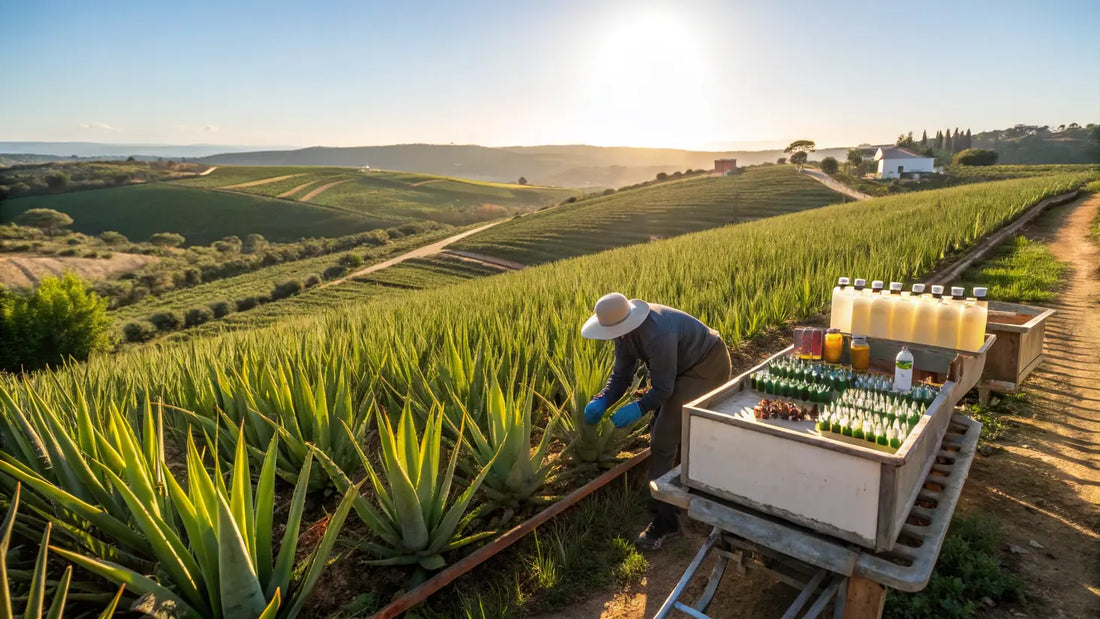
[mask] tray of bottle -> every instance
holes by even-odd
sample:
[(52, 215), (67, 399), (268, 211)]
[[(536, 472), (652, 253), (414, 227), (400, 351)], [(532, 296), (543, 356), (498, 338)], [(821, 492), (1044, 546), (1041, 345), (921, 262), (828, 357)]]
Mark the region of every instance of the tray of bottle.
[[(791, 347), (684, 407), (681, 478), (685, 485), (760, 510), (847, 541), (880, 551), (892, 548), (933, 460), (952, 413), (955, 385), (950, 379), (920, 396), (918, 419), (905, 416), (905, 436), (897, 436), (895, 446), (865, 439), (818, 426), (822, 416), (838, 409), (844, 394), (857, 388), (830, 389), (828, 393), (770, 393), (752, 386), (773, 365), (790, 357)], [(763, 401), (787, 403), (773, 416), (760, 408)], [(868, 372), (864, 377), (880, 377), (884, 384), (887, 376)]]

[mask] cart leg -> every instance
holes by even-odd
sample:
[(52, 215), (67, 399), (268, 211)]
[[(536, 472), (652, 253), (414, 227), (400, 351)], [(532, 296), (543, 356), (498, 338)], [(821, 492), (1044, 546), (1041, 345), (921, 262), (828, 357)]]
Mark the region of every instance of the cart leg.
[(843, 619), (879, 619), (882, 615), (886, 597), (886, 587), (873, 581), (854, 575), (848, 579)]
[[(719, 540), (721, 535), (721, 529), (715, 526), (680, 580), (656, 614), (653, 619), (662, 619), (669, 616), (673, 608), (677, 606), (677, 600), (707, 555)], [(687, 612), (690, 616), (694, 610), (681, 604), (680, 610), (689, 609)], [(697, 615), (705, 617), (701, 612)]]
[(988, 407), (990, 400), (990, 388), (985, 388), (979, 387), (978, 390), (979, 401), (979, 405), (983, 407)]

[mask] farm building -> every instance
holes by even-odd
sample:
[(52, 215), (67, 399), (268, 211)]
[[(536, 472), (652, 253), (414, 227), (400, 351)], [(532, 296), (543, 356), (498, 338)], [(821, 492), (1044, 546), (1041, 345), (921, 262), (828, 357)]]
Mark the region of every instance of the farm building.
[(731, 159), (718, 159), (714, 160), (714, 172), (721, 174), (728, 175), (734, 172), (737, 168), (737, 159), (733, 158)]
[(368, 173), (371, 172), (371, 167), (368, 165), (364, 165), (360, 167), (360, 172), (364, 173)]
[(877, 171), (878, 178), (900, 178), (904, 176), (917, 176), (934, 173), (934, 158), (917, 154), (903, 148), (895, 147), (878, 148), (874, 158), (878, 162)]

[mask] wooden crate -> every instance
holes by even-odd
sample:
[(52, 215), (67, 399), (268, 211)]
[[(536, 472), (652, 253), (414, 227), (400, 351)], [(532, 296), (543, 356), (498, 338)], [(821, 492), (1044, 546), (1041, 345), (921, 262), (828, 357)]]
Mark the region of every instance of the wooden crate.
[[(684, 485), (877, 551), (892, 549), (934, 459), (964, 385), (977, 383), (985, 353), (961, 355), (954, 351), (911, 345), (918, 375), (945, 377), (939, 395), (895, 454), (867, 443), (837, 441), (820, 435), (810, 421), (756, 420), (750, 410), (764, 395), (751, 389), (751, 375), (776, 359), (790, 353), (792, 347), (684, 407), (681, 478)], [(894, 342), (872, 342), (872, 359), (885, 359)]]
[(1015, 393), (1021, 384), (1033, 370), (1046, 359), (1043, 351), (1046, 321), (1056, 310), (1023, 305), (991, 301), (989, 305), (989, 318), (986, 331), (997, 336), (997, 340), (990, 352), (979, 387), (983, 390), (990, 390), (1002, 393)]

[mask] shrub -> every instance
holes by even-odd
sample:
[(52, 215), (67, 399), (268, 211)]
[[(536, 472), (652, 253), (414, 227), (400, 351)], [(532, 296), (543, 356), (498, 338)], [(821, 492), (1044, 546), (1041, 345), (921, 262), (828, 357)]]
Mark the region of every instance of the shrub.
[(83, 361), (93, 352), (107, 348), (110, 339), (107, 331), (110, 323), (107, 313), (107, 300), (88, 290), (83, 282), (71, 274), (60, 277), (44, 277), (33, 292), (10, 292), (0, 288), (0, 358), (0, 369), (11, 371), (34, 370), (58, 364), (70, 358)]
[(57, 255), (68, 257), (77, 255), (78, 249), (70, 247), (60, 251)]
[(83, 257), (88, 258), (96, 258), (98, 257), (98, 253), (96, 251), (92, 250), (85, 253)]
[(289, 280), (275, 284), (270, 294), (270, 298), (273, 300), (281, 299), (298, 294), (302, 289), (302, 285), (300, 281), (296, 280)]
[(830, 156), (822, 158), (820, 165), (822, 172), (831, 175), (835, 174), (838, 170), (838, 163), (836, 159)]
[(359, 256), (351, 253), (341, 256), (338, 260), (338, 264), (348, 268), (356, 268), (362, 266), (364, 260)]
[(231, 304), (225, 300), (221, 300), (210, 304), (209, 306), (214, 318), (221, 318), (227, 315), (233, 311)]
[(126, 341), (135, 343), (148, 341), (154, 337), (157, 331), (156, 327), (148, 321), (136, 321), (128, 323), (124, 326), (123, 331)]
[(212, 310), (208, 307), (196, 307), (188, 310), (185, 315), (185, 327), (192, 327), (200, 325), (215, 319)]
[(661, 181), (665, 180), (668, 178), (668, 174), (664, 172), (661, 172), (656, 175), (656, 180)]
[(337, 278), (345, 274), (347, 270), (345, 266), (335, 265), (327, 268), (323, 271), (322, 275), (324, 279), (329, 280)]
[(963, 150), (956, 154), (951, 162), (955, 165), (983, 166), (996, 164), (998, 157), (998, 152), (988, 149), (972, 148)]
[(66, 244), (70, 246), (76, 246), (82, 244), (82, 239), (74, 235), (66, 239)]
[(249, 234), (244, 238), (243, 249), (249, 253), (255, 253), (264, 250), (268, 245), (267, 241), (261, 234)]
[(106, 259), (110, 259), (114, 256), (113, 252), (104, 252), (100, 254), (100, 257)]
[(165, 332), (176, 330), (180, 328), (184, 323), (183, 317), (177, 311), (166, 311), (156, 313), (150, 316), (148, 320), (160, 331)]
[(168, 232), (160, 232), (152, 234), (149, 240), (151, 244), (163, 247), (178, 247), (184, 244), (185, 238), (180, 234)]
[(202, 281), (201, 271), (197, 268), (193, 267), (186, 267), (182, 273), (182, 282), (189, 286), (194, 286), (200, 284)]
[(38, 208), (34, 208), (26, 211), (16, 216), (13, 221), (22, 225), (38, 228), (51, 237), (59, 230), (73, 223), (73, 219), (68, 215), (52, 209)]
[(237, 312), (241, 312), (253, 309), (261, 303), (257, 296), (249, 296), (238, 299), (235, 303)]
[(322, 280), (320, 276), (316, 274), (312, 274), (305, 279), (303, 284), (304, 288), (310, 288), (316, 286), (320, 284)]

